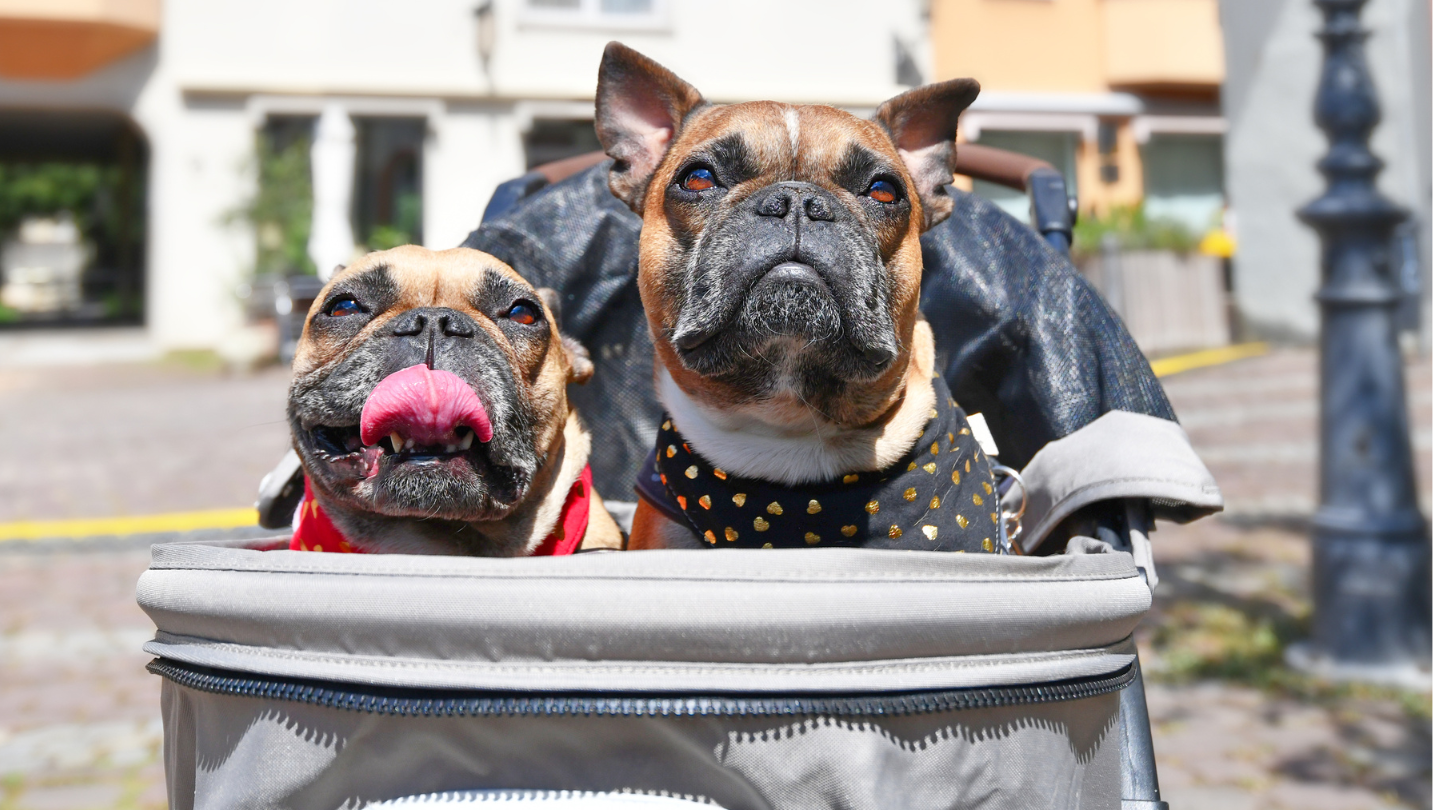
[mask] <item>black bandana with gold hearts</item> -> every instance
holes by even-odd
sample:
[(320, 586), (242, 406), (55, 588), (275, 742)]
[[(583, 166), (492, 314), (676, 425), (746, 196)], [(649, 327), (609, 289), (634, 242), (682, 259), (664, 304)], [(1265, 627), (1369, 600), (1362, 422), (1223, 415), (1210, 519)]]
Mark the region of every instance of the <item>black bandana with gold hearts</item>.
[(652, 505), (676, 521), (690, 525), (705, 542), (716, 547), (773, 548), (836, 546), (942, 551), (993, 552), (999, 548), (999, 502), (990, 463), (942, 381), (934, 380), (937, 405), (914, 449), (893, 466), (883, 471), (850, 473), (831, 481), (790, 486), (739, 476), (714, 467), (688, 445), (667, 414), (657, 436), (657, 452), (640, 473), (637, 490)]

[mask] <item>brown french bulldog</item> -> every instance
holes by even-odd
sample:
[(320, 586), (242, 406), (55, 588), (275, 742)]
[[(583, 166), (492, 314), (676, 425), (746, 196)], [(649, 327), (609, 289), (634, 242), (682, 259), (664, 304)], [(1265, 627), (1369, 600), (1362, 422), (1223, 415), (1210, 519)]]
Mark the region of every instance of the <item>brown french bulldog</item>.
[(597, 134), (611, 159), (610, 189), (643, 218), (638, 282), (655, 347), (657, 394), (666, 409), (649, 488), (643, 475), (629, 548), (816, 546), (825, 544), (982, 551), (998, 548), (998, 509), (989, 464), (935, 373), (933, 337), (918, 308), (922, 264), (919, 235), (950, 215), (957, 120), (980, 90), (974, 80), (953, 80), (912, 90), (885, 102), (870, 121), (831, 107), (765, 102), (713, 105), (674, 73), (623, 45), (610, 43), (601, 62), (597, 95)]
[[(582, 346), (558, 332), (553, 291), (535, 289), (496, 257), (470, 249), (435, 251), (409, 245), (367, 255), (336, 275), (314, 301), (298, 345), (288, 407), (293, 442), (308, 480), (293, 548), (389, 553), (513, 556), (619, 546), (620, 532), (589, 483), (590, 436), (566, 398), (566, 384), (586, 382), (594, 369)], [(324, 531), (305, 526), (320, 514)], [(321, 543), (327, 533), (340, 536), (335, 544)]]

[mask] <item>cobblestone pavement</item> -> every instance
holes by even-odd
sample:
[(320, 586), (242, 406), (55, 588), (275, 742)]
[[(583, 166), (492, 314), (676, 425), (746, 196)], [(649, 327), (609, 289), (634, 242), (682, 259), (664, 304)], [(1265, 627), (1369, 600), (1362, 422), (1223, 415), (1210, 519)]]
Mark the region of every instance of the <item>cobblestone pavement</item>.
[(36, 544), (35, 548), (0, 550), (0, 725), (0, 808), (52, 808), (59, 810), (90, 808), (164, 808), (166, 803), (161, 762), (157, 679), (143, 670), (148, 657), (139, 648), (153, 633), (153, 625), (134, 603), (135, 580), (148, 564), (148, 549), (134, 544), (46, 549)]
[[(165, 808), (166, 802), (160, 754), (158, 679), (143, 670), (150, 657), (139, 650), (155, 628), (134, 603), (135, 581), (148, 565), (150, 542), (168, 537), (0, 544), (0, 809)], [(10, 432), (11, 450), (0, 461), (0, 522), (147, 514), (245, 506), (253, 501), (258, 483), (289, 445), (284, 410), (288, 373), (274, 368), (251, 374), (229, 374), (171, 363), (52, 368), (0, 367), (0, 415), (28, 429)]]
[[(1183, 375), (1165, 381), (1183, 421), (1231, 504), (1226, 517), (1158, 531), (1155, 544), (1163, 582), (1141, 637), (1163, 792), (1174, 810), (1237, 810), (1430, 807), (1430, 696), (1406, 696), (1381, 690), (1330, 689), (1301, 680), (1278, 665), (1278, 649), (1303, 630), (1308, 549), (1302, 519), (1315, 500), (1315, 354), (1295, 350)], [(0, 544), (0, 810), (165, 807), (156, 678), (143, 671), (148, 658), (138, 648), (154, 628), (134, 603), (134, 582), (147, 565), (151, 538)], [(22, 446), (0, 461), (0, 519), (77, 517), (237, 506), (250, 502), (256, 481), (285, 447), (282, 372), (230, 377), (154, 367), (88, 370), (0, 372), (0, 413), (23, 415), (36, 429), (10, 436)], [(1411, 363), (1410, 386), (1423, 493), (1430, 489), (1430, 369), (1428, 363)]]
[[(1140, 637), (1163, 795), (1175, 810), (1338, 810), (1342, 808), (1431, 807), (1430, 698), (1370, 689), (1335, 689), (1308, 681), (1285, 669), (1279, 660), (1285, 644), (1304, 635), (1307, 602), (1309, 548), (1304, 521), (1315, 505), (1318, 425), (1316, 355), (1309, 351), (1282, 351), (1268, 356), (1180, 375), (1163, 381), (1184, 427), (1220, 484), (1227, 503), (1224, 515), (1187, 526), (1160, 525), (1154, 541), (1162, 583)], [(1431, 480), (1431, 369), (1428, 362), (1413, 361), (1407, 379), (1422, 503), (1428, 515)]]
[(228, 375), (167, 365), (120, 365), (87, 368), (45, 369), (0, 369), (0, 412), (8, 423), (27, 427), (7, 432), (7, 452), (0, 464), (0, 523), (5, 521), (137, 515), (244, 506), (253, 503), (258, 482), (290, 445), (284, 412), (288, 372), (273, 368), (254, 374)]

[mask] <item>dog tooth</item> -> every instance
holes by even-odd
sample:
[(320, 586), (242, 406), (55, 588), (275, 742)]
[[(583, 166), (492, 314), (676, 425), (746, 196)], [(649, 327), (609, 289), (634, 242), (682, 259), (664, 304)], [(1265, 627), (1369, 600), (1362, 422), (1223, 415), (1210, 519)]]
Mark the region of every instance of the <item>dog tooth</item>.
[(447, 444), (445, 447), (445, 451), (447, 454), (456, 452), (456, 444)]
[(392, 448), (393, 452), (399, 452), (404, 446), (404, 441), (398, 432), (393, 432), (390, 436)]
[(404, 445), (405, 449), (410, 449), (414, 447), (415, 443), (413, 439), (406, 439)]
[(466, 431), (463, 437), (459, 441), (458, 446), (460, 450), (465, 451), (469, 449), (475, 436), (473, 430), (469, 431)]

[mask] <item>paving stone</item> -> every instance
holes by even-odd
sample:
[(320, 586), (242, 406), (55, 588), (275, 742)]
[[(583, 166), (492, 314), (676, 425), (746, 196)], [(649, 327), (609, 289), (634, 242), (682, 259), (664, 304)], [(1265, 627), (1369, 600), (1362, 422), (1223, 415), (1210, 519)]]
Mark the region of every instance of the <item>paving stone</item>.
[[(1402, 806), (1384, 797), (1349, 786), (1337, 784), (1307, 783), (1287, 781), (1276, 785), (1268, 791), (1266, 797), (1268, 805), (1287, 810), (1377, 810)], [(1175, 810), (1183, 810), (1177, 806)]]
[(253, 501), (258, 482), (290, 446), (284, 410), (289, 370), (268, 369), (256, 374), (231, 375), (157, 366), (119, 366), (98, 368), (0, 369), (0, 413), (28, 429), (11, 436), (0, 472), (0, 521), (114, 516), (246, 506)]
[(148, 810), (152, 808), (166, 808), (168, 804), (168, 799), (163, 768), (158, 770), (152, 769), (147, 769), (139, 774), (138, 778), (144, 786), (136, 798), (136, 806), (142, 810)]
[(1231, 786), (1189, 785), (1169, 790), (1162, 784), (1162, 795), (1174, 810), (1257, 810), (1262, 806), (1257, 795), (1242, 788)]
[(123, 792), (123, 785), (116, 783), (99, 783), (30, 788), (20, 794), (17, 804), (18, 810), (106, 810), (117, 806)]
[(9, 732), (0, 744), (0, 775), (87, 771), (105, 768), (143, 765), (156, 759), (163, 734), (157, 702), (153, 718), (145, 721), (116, 721), (54, 724), (16, 732)]

